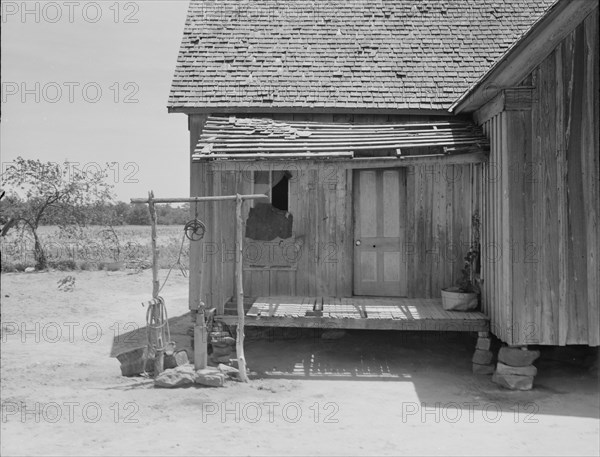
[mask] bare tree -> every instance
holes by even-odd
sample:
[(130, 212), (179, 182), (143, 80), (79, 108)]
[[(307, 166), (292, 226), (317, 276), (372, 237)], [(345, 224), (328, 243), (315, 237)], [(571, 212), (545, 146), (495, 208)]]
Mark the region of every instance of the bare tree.
[(76, 225), (84, 225), (90, 209), (96, 203), (106, 203), (112, 201), (112, 185), (106, 183), (106, 170), (80, 170), (68, 163), (60, 164), (27, 159), (19, 157), (6, 170), (2, 175), (2, 184), (7, 193), (2, 202), (3, 219), (6, 221), (1, 233), (4, 237), (12, 228), (31, 233), (34, 241), (34, 256), (37, 269), (45, 269), (47, 265), (47, 258), (38, 233), (39, 227), (49, 220), (58, 220), (61, 228)]

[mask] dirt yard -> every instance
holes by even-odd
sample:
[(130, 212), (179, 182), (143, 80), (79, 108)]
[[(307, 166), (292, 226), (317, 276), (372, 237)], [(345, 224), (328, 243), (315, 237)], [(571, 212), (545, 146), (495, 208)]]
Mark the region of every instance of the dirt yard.
[[(313, 331), (302, 334), (296, 329), (274, 332), (262, 338), (248, 338), (246, 353), (249, 367), (255, 374), (249, 385), (232, 382), (223, 388), (156, 389), (148, 378), (121, 378), (118, 361), (109, 355), (131, 335), (142, 341), (144, 337), (145, 310), (140, 303), (149, 299), (151, 288), (150, 271), (132, 275), (126, 272), (86, 271), (79, 272), (11, 273), (2, 275), (2, 333), (1, 384), (2, 416), (1, 455), (403, 455), (599, 455), (599, 403), (598, 374), (588, 367), (598, 352), (543, 350), (533, 392), (508, 392), (492, 384), (489, 376), (473, 377), (470, 360), (475, 342), (475, 335), (354, 331), (337, 340), (323, 340)], [(163, 292), (178, 347), (189, 345), (188, 328), (187, 305), (187, 280), (175, 271)], [(59, 291), (56, 282), (68, 275), (76, 277), (72, 292)]]

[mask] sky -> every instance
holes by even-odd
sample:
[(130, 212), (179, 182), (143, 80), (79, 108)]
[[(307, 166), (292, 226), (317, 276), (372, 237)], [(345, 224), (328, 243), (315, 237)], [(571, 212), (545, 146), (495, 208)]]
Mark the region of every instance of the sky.
[(59, 163), (67, 162), (91, 170), (110, 161), (109, 178), (118, 200), (127, 201), (133, 197), (144, 197), (150, 189), (159, 197), (183, 197), (189, 195), (189, 141), (186, 116), (182, 114), (168, 114), (166, 106), (189, 1), (168, 0), (106, 1), (83, 1), (27, 2), (2, 0), (1, 48), (2, 106), (0, 129), (1, 162), (3, 171), (17, 156)]

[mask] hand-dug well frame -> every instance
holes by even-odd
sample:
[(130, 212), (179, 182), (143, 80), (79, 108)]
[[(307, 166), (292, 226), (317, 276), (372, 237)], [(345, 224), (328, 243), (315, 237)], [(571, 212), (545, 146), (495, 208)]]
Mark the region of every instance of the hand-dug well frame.
[[(226, 201), (235, 201), (236, 205), (235, 215), (236, 219), (236, 247), (238, 251), (236, 258), (236, 292), (238, 319), (236, 346), (238, 365), (241, 381), (248, 382), (243, 345), (244, 341), (244, 323), (245, 314), (243, 300), (244, 296), (243, 287), (243, 269), (242, 265), (243, 259), (243, 228), (242, 207), (243, 201), (257, 199), (269, 199), (267, 195), (260, 194), (198, 197), (180, 198), (155, 198), (151, 190), (147, 199), (136, 198), (131, 199), (131, 203), (144, 203), (148, 204), (151, 217), (151, 229), (153, 260), (152, 265), (153, 290), (152, 295), (153, 299), (158, 299), (159, 288), (158, 273), (158, 260), (159, 252), (157, 246), (157, 226), (155, 204), (178, 203), (204, 203)], [(207, 368), (207, 330), (205, 322), (205, 308), (201, 307), (197, 312), (194, 328), (194, 361), (195, 369)], [(163, 367), (157, 367), (162, 371)]]

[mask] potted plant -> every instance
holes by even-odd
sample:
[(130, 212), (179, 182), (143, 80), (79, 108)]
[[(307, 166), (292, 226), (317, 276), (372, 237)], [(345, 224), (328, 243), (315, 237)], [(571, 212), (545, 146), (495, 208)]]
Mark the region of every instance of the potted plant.
[(464, 258), (465, 263), (461, 272), (461, 277), (455, 286), (443, 289), (441, 290), (443, 310), (465, 311), (472, 310), (478, 307), (479, 301), (480, 288), (479, 283), (479, 261), (480, 257), (479, 228), (479, 215), (476, 210), (472, 217), (473, 235), (473, 241), (469, 250)]

